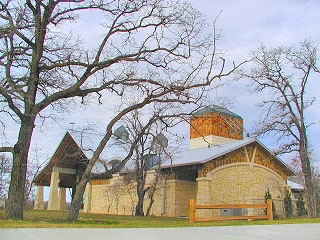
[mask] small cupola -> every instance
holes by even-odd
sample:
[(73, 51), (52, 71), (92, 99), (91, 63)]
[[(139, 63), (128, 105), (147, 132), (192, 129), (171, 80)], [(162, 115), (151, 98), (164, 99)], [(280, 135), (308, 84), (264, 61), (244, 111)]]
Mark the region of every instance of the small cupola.
[(242, 117), (223, 107), (215, 105), (211, 105), (204, 108), (193, 114), (190, 120), (190, 149), (205, 147), (209, 147), (212, 145), (219, 145), (231, 142), (237, 140), (243, 140), (243, 121)]

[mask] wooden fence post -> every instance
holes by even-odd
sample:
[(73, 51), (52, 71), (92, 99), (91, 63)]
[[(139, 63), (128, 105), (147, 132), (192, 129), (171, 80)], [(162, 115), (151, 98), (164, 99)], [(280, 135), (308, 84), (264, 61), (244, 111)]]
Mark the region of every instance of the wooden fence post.
[(189, 210), (189, 217), (190, 223), (194, 223), (195, 221), (195, 201), (194, 199), (190, 199)]
[(272, 203), (273, 204), (271, 199), (267, 199), (267, 212), (268, 220), (271, 221), (273, 220)]

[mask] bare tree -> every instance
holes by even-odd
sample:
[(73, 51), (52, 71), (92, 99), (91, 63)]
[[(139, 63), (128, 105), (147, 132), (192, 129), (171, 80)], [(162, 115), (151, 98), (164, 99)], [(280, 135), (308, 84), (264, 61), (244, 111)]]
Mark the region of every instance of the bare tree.
[(307, 86), (310, 81), (314, 81), (315, 73), (319, 73), (317, 62), (317, 57), (318, 45), (311, 41), (306, 40), (297, 47), (281, 47), (268, 49), (264, 46), (262, 46), (252, 53), (252, 61), (255, 65), (250, 72), (245, 74), (252, 82), (253, 93), (258, 93), (262, 92), (269, 95), (261, 102), (262, 114), (256, 132), (257, 136), (271, 133), (278, 138), (277, 140), (280, 145), (276, 152), (278, 154), (297, 152), (301, 163), (306, 189), (308, 215), (312, 217), (317, 215), (317, 210), (313, 203), (313, 197), (315, 192), (309, 155), (310, 151), (308, 140), (307, 128), (310, 126), (306, 118), (305, 111), (313, 102), (315, 98), (307, 99)]
[(150, 216), (152, 208), (154, 201), (154, 196), (156, 192), (159, 188), (159, 182), (160, 184), (161, 180), (164, 180), (164, 176), (161, 173), (160, 169), (161, 165), (161, 161), (160, 160), (160, 164), (157, 164), (155, 172), (155, 175), (151, 184), (150, 185), (149, 191), (147, 192), (147, 196), (149, 200), (149, 204), (147, 208), (146, 214), (144, 215), (149, 216)]
[[(312, 205), (316, 207), (319, 211), (320, 204), (320, 200), (319, 202), (320, 196), (320, 175), (319, 170), (316, 166), (316, 164), (313, 160), (317, 158), (311, 153), (310, 156), (311, 166), (312, 178), (314, 190), (312, 200)], [(295, 172), (297, 174), (289, 180), (293, 180), (295, 182), (300, 184), (306, 188), (305, 184), (304, 175), (303, 171), (302, 170), (301, 161), (297, 155), (296, 157), (292, 158), (291, 163), (290, 165)]]
[(113, 205), (114, 199), (113, 191), (111, 190), (113, 190), (112, 187), (109, 188), (103, 191), (103, 193), (102, 197), (107, 200), (106, 204), (107, 210), (107, 214), (109, 214), (111, 209)]
[[(32, 149), (35, 153), (33, 158), (29, 161), (28, 168), (26, 175), (24, 197), (25, 207), (29, 200), (33, 200), (34, 198), (34, 188), (33, 181), (36, 176), (39, 172), (40, 170), (46, 162), (47, 161), (41, 162), (40, 160), (39, 153), (39, 149)], [(8, 192), (8, 188), (10, 180), (10, 174), (12, 166), (12, 160), (11, 158), (7, 156), (2, 154), (1, 156), (0, 154), (0, 198), (7, 198)]]
[(3, 199), (7, 197), (8, 186), (10, 179), (11, 163), (11, 159), (7, 156), (3, 154), (1, 154), (0, 157), (0, 199)]
[(41, 153), (41, 149), (37, 147), (33, 149), (32, 148), (33, 155), (31, 159), (29, 159), (28, 164), (28, 169), (27, 167), (25, 186), (24, 196), (25, 208), (28, 203), (29, 202), (34, 200), (35, 198), (35, 189), (34, 182), (33, 182), (35, 178), (43, 167), (48, 161), (48, 159), (44, 161), (43, 160), (43, 156)]
[[(135, 208), (135, 215), (140, 216), (144, 216), (144, 201), (147, 195), (150, 201), (147, 213), (149, 214), (154, 201), (153, 198), (154, 194), (161, 179), (160, 169), (163, 159), (168, 159), (171, 153), (167, 148), (168, 141), (164, 134), (165, 130), (169, 135), (168, 129), (179, 122), (178, 117), (179, 117), (178, 113), (171, 115), (166, 115), (162, 109), (157, 109), (157, 112), (153, 114), (157, 116), (151, 124), (145, 123), (144, 118), (148, 118), (140, 111), (134, 111), (132, 112), (124, 118), (123, 123), (129, 134), (128, 140), (121, 145), (125, 148), (131, 148), (134, 141), (138, 140), (130, 160), (133, 162), (132, 173), (128, 174), (136, 183), (136, 192), (138, 197), (138, 201)], [(148, 172), (151, 168), (155, 170), (155, 173), (151, 182), (147, 182), (147, 176)]]
[[(231, 70), (225, 71), (225, 60), (216, 54), (215, 42), (217, 35), (212, 39), (203, 32), (206, 26), (203, 16), (188, 3), (168, 0), (147, 0), (133, 1), (129, 0), (105, 1), (98, 0), (86, 1), (46, 0), (9, 1), (1, 1), (0, 56), (1, 77), (0, 82), (0, 114), (5, 114), (19, 124), (18, 138), (14, 146), (2, 146), (0, 151), (10, 151), (13, 155), (13, 165), (6, 214), (6, 218), (23, 219), (23, 197), (29, 151), (32, 134), (37, 122), (46, 118), (56, 112), (67, 111), (70, 106), (68, 99), (80, 97), (82, 103), (86, 103), (91, 95), (96, 96), (101, 104), (103, 94), (111, 94), (117, 97), (120, 104), (118, 112), (108, 125), (106, 133), (89, 163), (73, 199), (69, 219), (76, 220), (83, 193), (92, 168), (112, 134), (112, 126), (126, 114), (154, 102), (195, 102), (203, 95), (204, 87), (210, 85), (212, 81), (230, 75), (238, 66), (234, 65)], [(101, 15), (104, 31), (99, 43), (87, 49), (80, 38), (67, 31), (65, 25), (77, 21), (81, 14), (87, 10)], [(215, 72), (214, 64), (220, 64), (219, 70)], [(203, 73), (202, 78), (196, 78)]]

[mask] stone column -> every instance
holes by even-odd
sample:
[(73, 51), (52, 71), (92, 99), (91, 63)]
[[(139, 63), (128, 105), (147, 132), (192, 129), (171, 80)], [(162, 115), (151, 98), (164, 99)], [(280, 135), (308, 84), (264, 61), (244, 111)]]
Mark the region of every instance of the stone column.
[(59, 190), (59, 210), (66, 210), (66, 188), (64, 188), (60, 187)]
[(59, 172), (56, 172), (53, 167), (53, 170), (51, 174), (50, 188), (48, 204), (47, 210), (59, 210), (59, 195), (58, 191), (60, 179), (59, 178)]
[(91, 199), (91, 185), (89, 181), (86, 186), (85, 192), (84, 195), (84, 206), (83, 210), (84, 212), (88, 212), (90, 211)]
[(166, 214), (164, 215), (171, 217), (176, 217), (176, 181), (175, 179), (171, 179), (166, 181), (167, 186), (166, 193), (166, 200), (165, 204), (166, 208)]
[[(207, 177), (201, 177), (196, 179), (197, 183), (198, 181), (198, 187), (196, 203), (198, 205), (204, 205), (211, 204), (211, 194), (210, 187), (211, 179)], [(212, 217), (212, 210), (197, 210), (196, 213), (196, 217), (199, 218), (208, 218)]]
[(44, 205), (43, 196), (44, 187), (42, 186), (37, 186), (36, 195), (34, 206), (34, 209), (38, 209), (40, 210), (44, 209)]

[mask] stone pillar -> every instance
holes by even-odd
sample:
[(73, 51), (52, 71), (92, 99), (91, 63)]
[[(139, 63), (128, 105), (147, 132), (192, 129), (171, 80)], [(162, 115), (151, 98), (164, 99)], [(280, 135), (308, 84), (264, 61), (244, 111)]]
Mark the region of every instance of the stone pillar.
[[(211, 192), (210, 187), (211, 179), (207, 177), (201, 177), (196, 179), (197, 183), (198, 181), (198, 187), (196, 203), (198, 205), (204, 205), (211, 204)], [(197, 210), (196, 213), (196, 217), (199, 218), (208, 218), (212, 217), (212, 210)]]
[(89, 181), (86, 186), (85, 192), (84, 195), (84, 206), (83, 210), (84, 212), (88, 212), (90, 211), (91, 199), (91, 185)]
[(166, 211), (165, 215), (171, 217), (176, 217), (176, 181), (175, 179), (171, 179), (166, 181), (167, 188), (166, 191), (166, 199), (165, 201)]
[(40, 210), (44, 209), (44, 205), (43, 196), (44, 187), (42, 186), (37, 186), (36, 195), (34, 206), (34, 209), (38, 209)]
[(48, 204), (47, 210), (59, 210), (59, 193), (58, 191), (60, 179), (59, 178), (59, 172), (56, 172), (53, 167), (53, 170), (51, 174), (50, 188)]
[(60, 187), (59, 190), (59, 210), (66, 210), (66, 188), (64, 188)]

